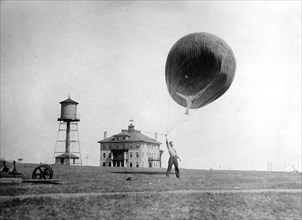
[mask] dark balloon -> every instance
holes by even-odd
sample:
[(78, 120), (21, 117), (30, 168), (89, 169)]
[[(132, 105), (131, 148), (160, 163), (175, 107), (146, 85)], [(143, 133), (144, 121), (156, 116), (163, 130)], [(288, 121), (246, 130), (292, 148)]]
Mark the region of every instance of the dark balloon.
[(176, 42), (171, 49), (167, 57), (165, 73), (167, 87), (170, 94), (174, 101), (180, 105), (187, 108), (187, 114), (189, 109), (196, 109), (204, 106), (212, 102), (224, 94), (232, 84), (234, 78), (236, 67), (236, 63), (234, 55), (230, 47), (220, 38), (214, 35), (207, 33), (193, 33), (183, 37)]

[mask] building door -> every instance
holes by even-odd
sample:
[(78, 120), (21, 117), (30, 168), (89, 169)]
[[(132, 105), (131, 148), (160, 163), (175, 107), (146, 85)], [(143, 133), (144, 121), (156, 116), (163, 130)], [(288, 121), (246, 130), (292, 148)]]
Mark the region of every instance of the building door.
[(152, 162), (149, 162), (149, 168), (152, 168)]
[(64, 158), (61, 158), (61, 164), (64, 164)]

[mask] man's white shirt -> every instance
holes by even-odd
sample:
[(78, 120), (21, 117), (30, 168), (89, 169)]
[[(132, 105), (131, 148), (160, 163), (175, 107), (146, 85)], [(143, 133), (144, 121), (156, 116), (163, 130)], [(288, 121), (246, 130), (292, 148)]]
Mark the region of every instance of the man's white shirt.
[(168, 146), (168, 149), (170, 156), (174, 156), (173, 157), (177, 156), (177, 154), (175, 150), (175, 149), (170, 146)]

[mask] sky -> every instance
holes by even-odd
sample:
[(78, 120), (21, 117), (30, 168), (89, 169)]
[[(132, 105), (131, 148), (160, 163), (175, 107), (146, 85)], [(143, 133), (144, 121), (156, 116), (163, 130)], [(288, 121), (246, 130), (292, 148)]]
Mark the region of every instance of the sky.
[[(154, 137), (153, 133), (168, 134), (169, 140), (173, 140), (176, 149), (181, 159), (180, 167), (190, 169), (268, 170), (268, 163), (272, 163), (272, 171), (291, 171), (301, 168), (301, 1), (80, 1), (1, 1), (1, 142), (0, 157), (7, 160), (16, 160), (23, 157), (23, 162), (44, 163), (52, 163), (59, 123), (57, 119), (60, 113), (60, 102), (70, 97), (78, 102), (79, 134), (83, 165), (100, 166), (100, 154), (98, 141), (103, 139), (105, 130), (111, 136), (127, 129), (131, 118), (136, 129), (150, 137)], [(185, 108), (174, 102), (168, 93), (165, 77), (165, 64), (169, 51), (176, 41), (186, 35), (195, 32), (206, 32), (219, 36), (231, 47), (236, 59), (237, 67), (234, 80), (228, 91), (217, 100), (202, 108), (191, 110), (189, 115), (185, 115)], [(167, 167), (168, 156), (163, 135), (158, 135), (158, 141), (162, 142), (163, 156), (163, 167)]]

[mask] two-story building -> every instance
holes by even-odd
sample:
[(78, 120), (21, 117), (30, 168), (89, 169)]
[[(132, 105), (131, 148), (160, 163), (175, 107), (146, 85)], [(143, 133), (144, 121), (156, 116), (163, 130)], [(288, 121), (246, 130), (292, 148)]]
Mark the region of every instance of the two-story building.
[(116, 134), (107, 138), (107, 132), (104, 132), (104, 139), (99, 141), (100, 145), (100, 166), (107, 167), (138, 167), (161, 168), (161, 157), (163, 152), (160, 148), (161, 143), (143, 134), (139, 130), (135, 130), (133, 124), (128, 125), (128, 130), (122, 130), (121, 133)]

